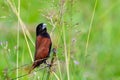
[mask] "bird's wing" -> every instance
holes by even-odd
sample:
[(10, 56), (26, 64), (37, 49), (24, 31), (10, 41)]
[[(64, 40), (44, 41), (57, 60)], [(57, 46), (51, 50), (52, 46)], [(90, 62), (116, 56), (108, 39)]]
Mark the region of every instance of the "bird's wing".
[(42, 37), (41, 36), (37, 36), (36, 41), (36, 51), (38, 49), (42, 42)]
[(36, 41), (36, 47), (35, 60), (43, 58), (47, 58), (49, 55), (49, 54), (51, 47), (52, 43), (51, 45), (51, 39), (49, 38), (42, 37), (38, 37)]
[(49, 56), (50, 54), (51, 49), (52, 45), (52, 41), (50, 44), (49, 51)]

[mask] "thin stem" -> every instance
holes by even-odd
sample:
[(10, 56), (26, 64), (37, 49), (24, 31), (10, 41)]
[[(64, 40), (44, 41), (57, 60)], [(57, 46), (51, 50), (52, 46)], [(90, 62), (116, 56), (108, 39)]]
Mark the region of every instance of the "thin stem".
[[(57, 62), (59, 71), (60, 76), (60, 80), (62, 80), (62, 76), (60, 64), (60, 63), (59, 59)], [(57, 57), (56, 55), (57, 59), (59, 58)]]
[[(31, 39), (30, 38), (30, 33), (29, 35), (25, 25), (22, 20), (18, 14), (18, 13), (15, 6), (14, 7), (10, 0), (7, 0), (7, 1), (9, 4), (14, 13), (18, 18), (18, 20), (22, 28), (23, 33), (25, 38), (25, 42), (26, 41), (29, 52), (29, 54), (31, 58), (31, 59), (33, 63), (33, 58), (31, 50), (27, 39), (27, 36), (28, 34), (28, 38), (29, 38), (31, 42), (33, 40)], [(27, 31), (27, 32), (26, 33), (26, 31)], [(34, 42), (32, 42), (32, 43), (33, 43)], [(26, 35), (26, 34), (27, 34), (27, 35)]]
[(52, 71), (52, 66), (54, 65), (54, 61), (56, 57), (56, 48), (53, 48), (53, 53), (51, 61), (49, 67), (49, 71), (47, 76), (47, 80), (50, 80), (50, 75)]
[(69, 76), (70, 78), (69, 73), (69, 65), (68, 56), (67, 52), (68, 54), (67, 49), (66, 40), (65, 31), (64, 22), (62, 27), (63, 31), (63, 37), (64, 45), (65, 57), (66, 64), (67, 76), (68, 80), (70, 80), (70, 79)]
[(95, 2), (93, 13), (91, 19), (90, 25), (88, 33), (86, 45), (85, 52), (85, 58), (87, 56), (88, 46), (90, 37), (92, 26), (95, 13), (97, 4), (97, 0)]
[(57, 74), (53, 71), (51, 72), (54, 74), (57, 79), (58, 80), (60, 80)]
[[(27, 73), (23, 75), (19, 76), (15, 78), (9, 79), (12, 80), (16, 80), (16, 79), (24, 77), (30, 74), (35, 73), (33, 72), (31, 73)], [(50, 67), (48, 66), (49, 65), (45, 66), (35, 71), (36, 72), (37, 72), (45, 68)]]
[[(16, 67), (18, 67), (19, 63), (18, 61), (19, 51), (19, 29), (20, 25), (19, 20), (18, 18), (18, 25), (17, 38), (17, 48), (18, 46), (17, 53), (17, 57), (16, 55), (17, 59)], [(18, 16), (20, 16), (20, 0), (18, 0)], [(18, 69), (16, 69), (16, 77), (18, 77)], [(18, 80), (18, 78), (16, 79)]]

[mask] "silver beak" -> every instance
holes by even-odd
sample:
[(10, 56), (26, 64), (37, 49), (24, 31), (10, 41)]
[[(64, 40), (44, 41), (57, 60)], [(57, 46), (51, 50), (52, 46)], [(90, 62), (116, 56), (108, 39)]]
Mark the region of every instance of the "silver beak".
[(42, 29), (45, 29), (47, 25), (44, 23)]

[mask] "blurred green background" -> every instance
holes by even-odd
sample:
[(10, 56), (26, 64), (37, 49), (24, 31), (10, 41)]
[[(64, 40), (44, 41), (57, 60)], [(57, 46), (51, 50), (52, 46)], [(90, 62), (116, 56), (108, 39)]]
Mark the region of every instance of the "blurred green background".
[[(16, 77), (16, 71), (17, 53), (18, 51), (18, 64), (19, 66), (27, 64), (30, 64), (25, 67), (21, 67), (18, 71), (18, 77), (27, 73), (27, 66), (28, 67), (32, 65), (32, 63), (29, 50), (23, 32), (21, 24), (19, 26), (19, 37), (18, 34), (18, 18), (11, 7), (9, 1), (12, 3), (14, 9), (18, 9), (18, 4), (20, 3), (20, 17), (22, 21), (26, 26), (27, 29), (24, 28), (25, 32), (28, 30), (31, 36), (31, 40), (30, 41), (29, 36), (26, 37), (33, 57), (34, 55), (34, 50), (35, 52), (34, 46), (31, 41), (32, 40), (35, 44), (35, 29), (38, 24), (42, 22), (46, 23), (48, 27), (47, 26), (48, 31), (51, 35), (53, 46), (51, 47), (56, 47), (57, 49), (57, 58), (55, 62), (56, 64), (53, 71), (56, 73), (57, 77), (52, 73), (51, 74), (50, 80), (120, 80), (120, 24), (120, 0), (20, 0), (20, 2), (18, 2), (18, 0), (0, 0), (0, 80), (8, 80)], [(33, 74), (22, 77), (18, 80), (45, 80), (47, 79), (48, 69), (44, 69)], [(88, 38), (89, 28), (90, 30), (89, 41)], [(17, 41), (19, 38), (19, 47)], [(88, 41), (88, 47), (86, 47), (87, 45), (87, 39)], [(48, 63), (50, 60), (49, 58)], [(67, 70), (68, 67), (68, 72)], [(13, 69), (15, 70), (10, 70)]]

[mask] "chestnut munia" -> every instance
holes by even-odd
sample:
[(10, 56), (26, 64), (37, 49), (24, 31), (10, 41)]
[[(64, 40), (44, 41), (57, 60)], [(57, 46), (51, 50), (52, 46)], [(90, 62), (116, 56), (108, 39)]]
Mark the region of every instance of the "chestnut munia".
[(33, 69), (37, 67), (41, 64), (44, 63), (46, 63), (46, 61), (50, 54), (52, 43), (50, 36), (47, 31), (46, 24), (42, 23), (40, 23), (36, 28), (36, 40), (35, 49), (34, 62), (29, 72), (30, 73)]

